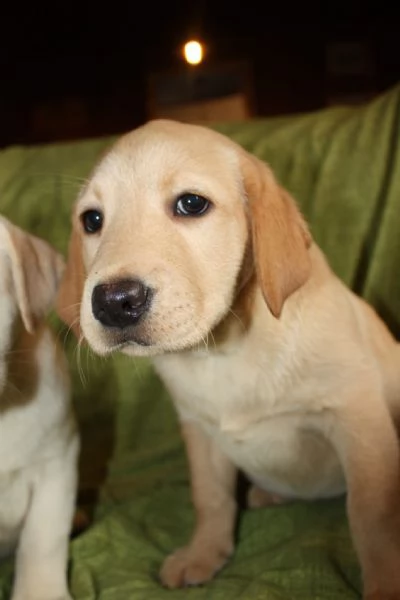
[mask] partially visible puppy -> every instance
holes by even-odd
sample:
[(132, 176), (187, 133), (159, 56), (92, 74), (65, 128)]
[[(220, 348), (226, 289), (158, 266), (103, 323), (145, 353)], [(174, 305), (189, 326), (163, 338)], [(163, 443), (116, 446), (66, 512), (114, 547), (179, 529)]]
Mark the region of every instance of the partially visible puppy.
[(75, 502), (77, 479), (77, 461), (79, 445), (70, 399), (70, 387), (65, 358), (44, 319), (52, 303), (63, 268), (63, 260), (47, 243), (22, 231), (0, 216), (0, 481), (0, 558), (16, 550), (16, 566), (12, 600), (66, 600), (70, 598), (67, 585), (68, 542)]
[(150, 356), (169, 390), (180, 418), (190, 466), (196, 523), (190, 543), (165, 559), (160, 577), (167, 588), (205, 583), (224, 566), (233, 550), (237, 507), (234, 494), (238, 467), (245, 472), (254, 485), (249, 499), (252, 506), (297, 499), (329, 498), (346, 492), (349, 521), (363, 573), (365, 600), (392, 600), (400, 598), (400, 455), (395, 423), (400, 424), (400, 347), (372, 308), (346, 288), (331, 270), (289, 193), (279, 185), (269, 167), (224, 136), (202, 127), (156, 120), (121, 138), (98, 165), (75, 206), (68, 264), (60, 290), (58, 309), (63, 319), (81, 333), (96, 352), (103, 355), (118, 351), (133, 356)]

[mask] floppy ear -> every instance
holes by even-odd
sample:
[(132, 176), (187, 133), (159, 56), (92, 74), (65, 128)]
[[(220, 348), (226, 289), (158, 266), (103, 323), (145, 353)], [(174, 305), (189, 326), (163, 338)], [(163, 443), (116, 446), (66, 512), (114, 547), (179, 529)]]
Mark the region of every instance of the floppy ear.
[(56, 311), (59, 316), (72, 330), (78, 339), (81, 335), (80, 320), (80, 309), (85, 279), (85, 272), (83, 263), (81, 238), (73, 225), (73, 228), (69, 244), (68, 253), (67, 264), (59, 289), (56, 304)]
[(0, 221), (0, 247), (10, 260), (12, 278), (17, 303), (25, 327), (28, 332), (33, 333), (38, 322), (44, 318), (51, 307), (56, 295), (57, 289), (64, 267), (64, 262), (61, 256), (45, 241), (27, 233), (1, 216)]
[(295, 203), (287, 191), (280, 187), (268, 166), (264, 163), (251, 155), (247, 155), (243, 158), (242, 165), (243, 182), (247, 197), (250, 214), (252, 245), (257, 278), (265, 300), (272, 314), (276, 317), (280, 316), (285, 300), (306, 282), (310, 274), (311, 264), (308, 249), (312, 243), (312, 239), (306, 224)]

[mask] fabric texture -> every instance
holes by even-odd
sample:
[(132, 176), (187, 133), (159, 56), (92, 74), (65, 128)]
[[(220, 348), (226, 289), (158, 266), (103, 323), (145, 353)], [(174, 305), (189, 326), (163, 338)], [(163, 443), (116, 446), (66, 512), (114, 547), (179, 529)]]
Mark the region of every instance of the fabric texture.
[[(93, 522), (89, 529), (72, 541), (70, 548), (70, 588), (76, 600), (176, 600), (180, 599), (245, 600), (346, 600), (360, 597), (360, 572), (349, 534), (344, 498), (241, 512), (237, 533), (237, 549), (230, 563), (210, 584), (196, 589), (169, 591), (162, 588), (156, 576), (164, 556), (188, 540), (194, 516), (190, 501), (187, 465), (172, 404), (148, 361), (116, 356), (107, 360), (98, 358), (84, 348), (77, 350), (76, 343), (53, 314), (51, 320), (70, 357), (75, 402), (82, 438), (80, 501), (95, 506)], [(214, 125), (271, 165), (280, 181), (293, 193), (310, 224), (313, 236), (325, 251), (335, 272), (350, 286), (374, 304), (396, 334), (400, 334), (400, 195), (399, 116), (400, 90), (398, 86), (364, 107), (330, 109), (307, 115)], [(0, 212), (20, 226), (48, 240), (60, 251), (66, 254), (70, 225), (71, 206), (81, 185), (112, 138), (30, 147), (12, 147), (0, 152)], [(0, 600), (8, 599), (12, 574), (11, 560), (0, 566)]]

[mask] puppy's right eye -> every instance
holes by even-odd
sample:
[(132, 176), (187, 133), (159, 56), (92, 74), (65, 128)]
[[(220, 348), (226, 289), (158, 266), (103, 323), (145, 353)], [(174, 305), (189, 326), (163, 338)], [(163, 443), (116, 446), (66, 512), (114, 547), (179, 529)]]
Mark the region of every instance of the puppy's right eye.
[(89, 234), (94, 234), (101, 230), (103, 223), (103, 215), (100, 211), (91, 209), (84, 212), (81, 216), (81, 221), (85, 232)]

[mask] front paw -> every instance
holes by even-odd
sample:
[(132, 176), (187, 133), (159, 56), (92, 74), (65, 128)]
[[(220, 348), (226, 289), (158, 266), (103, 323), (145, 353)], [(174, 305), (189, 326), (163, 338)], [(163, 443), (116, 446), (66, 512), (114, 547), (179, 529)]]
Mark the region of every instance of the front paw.
[(160, 577), (162, 584), (168, 588), (178, 588), (188, 586), (195, 586), (200, 585), (209, 581), (225, 566), (233, 552), (233, 547), (231, 543), (217, 545), (212, 547), (199, 545), (180, 548), (166, 558), (160, 572)]

